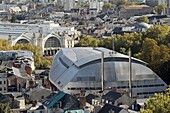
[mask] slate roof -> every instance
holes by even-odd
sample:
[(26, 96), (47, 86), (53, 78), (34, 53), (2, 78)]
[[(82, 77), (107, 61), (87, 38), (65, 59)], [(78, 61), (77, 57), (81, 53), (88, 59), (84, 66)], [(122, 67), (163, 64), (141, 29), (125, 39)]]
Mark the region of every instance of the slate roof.
[(111, 91), (109, 92), (103, 96), (103, 99), (108, 100), (112, 102), (115, 102), (118, 98), (122, 97), (122, 94), (114, 91)]
[(62, 102), (62, 104), (61, 108), (64, 109), (68, 110), (69, 109), (79, 108), (79, 103), (77, 99), (71, 95), (67, 94), (63, 92), (58, 92), (60, 93), (53, 93), (47, 97), (45, 97), (47, 98), (43, 100), (45, 101), (41, 103), (48, 108), (56, 107), (56, 103), (57, 104), (60, 102)]
[(109, 112), (114, 111), (114, 113), (118, 113), (122, 110), (124, 109), (116, 106), (114, 106), (110, 104), (105, 104), (99, 111), (98, 113), (111, 113)]
[(4, 103), (9, 102), (9, 99), (13, 97), (12, 96), (11, 94), (4, 95), (0, 93), (0, 103)]
[(55, 106), (53, 105), (59, 101), (59, 100), (65, 96), (65, 93), (61, 92), (60, 93), (56, 93), (58, 94), (54, 93), (47, 97), (47, 100), (44, 101), (43, 104), (44, 105), (48, 107), (48, 108), (52, 108), (50, 107)]
[(95, 97), (95, 95), (91, 94), (90, 94), (86, 96), (86, 102), (90, 104), (92, 104), (92, 99), (96, 98)]
[(42, 105), (40, 106), (35, 110), (40, 110), (44, 109), (44, 106)]

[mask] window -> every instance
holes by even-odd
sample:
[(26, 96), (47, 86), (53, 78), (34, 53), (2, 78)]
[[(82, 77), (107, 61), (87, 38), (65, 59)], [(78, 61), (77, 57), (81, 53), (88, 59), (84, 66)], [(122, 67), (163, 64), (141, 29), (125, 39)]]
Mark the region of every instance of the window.
[(128, 88), (128, 86), (122, 86), (122, 88)]
[(50, 37), (50, 39), (49, 37), (45, 43), (45, 48), (56, 47), (61, 47), (61, 45), (59, 39), (55, 37)]
[(76, 88), (71, 88), (71, 90), (76, 90)]
[(2, 84), (2, 81), (0, 81), (0, 84)]
[(156, 84), (155, 87), (159, 87), (160, 85), (161, 84)]
[(142, 87), (142, 85), (138, 85), (140, 86), (136, 86), (138, 87)]
[(83, 88), (86, 90), (89, 90), (89, 88), (87, 87)]
[(149, 94), (154, 94), (154, 92), (149, 92)]
[(77, 81), (95, 81), (95, 77), (77, 77)]
[(154, 85), (149, 85), (149, 87), (154, 87)]
[(59, 80), (58, 84), (62, 83), (60, 82)]
[(81, 90), (81, 88), (77, 88), (77, 90)]
[(96, 87), (97, 90), (101, 90), (103, 88), (99, 87)]
[(143, 85), (143, 87), (148, 87), (148, 85)]
[(118, 86), (117, 89), (118, 89), (122, 88)]
[(164, 84), (161, 84), (161, 86), (164, 86)]
[(6, 84), (6, 81), (4, 81), (4, 84)]

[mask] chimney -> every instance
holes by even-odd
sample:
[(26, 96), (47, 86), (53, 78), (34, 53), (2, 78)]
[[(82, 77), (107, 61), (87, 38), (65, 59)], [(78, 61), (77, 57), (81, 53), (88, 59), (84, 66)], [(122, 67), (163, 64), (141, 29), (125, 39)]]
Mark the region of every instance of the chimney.
[(80, 108), (83, 109), (86, 105), (86, 100), (85, 93), (86, 91), (85, 90), (81, 90), (80, 93)]
[(29, 87), (30, 89), (34, 88), (34, 81), (30, 80), (29, 83)]
[(27, 74), (31, 76), (32, 70), (30, 66), (29, 65), (25, 65), (25, 70)]

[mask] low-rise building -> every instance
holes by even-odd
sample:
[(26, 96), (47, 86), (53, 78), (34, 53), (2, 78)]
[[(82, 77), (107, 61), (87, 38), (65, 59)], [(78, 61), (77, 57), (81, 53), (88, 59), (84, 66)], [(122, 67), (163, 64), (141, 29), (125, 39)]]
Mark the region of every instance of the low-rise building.
[(149, 6), (145, 5), (131, 5), (127, 6), (122, 6), (119, 12), (119, 16), (122, 17), (126, 17), (124, 18), (131, 17), (137, 15), (142, 15), (151, 13), (153, 9)]
[(7, 75), (5, 71), (1, 70), (0, 71), (0, 93), (4, 93), (7, 92)]
[(65, 48), (74, 47), (74, 41), (80, 34), (76, 29), (75, 31), (74, 27), (62, 27), (58, 25), (60, 24), (56, 24), (53, 22), (51, 22), (47, 21), (49, 22), (44, 22), (41, 24), (27, 24), (9, 23), (0, 23), (0, 36), (4, 39), (8, 39), (10, 45), (12, 46), (18, 43), (20, 44), (29, 43), (33, 45), (38, 46), (40, 47), (42, 51), (42, 55), (53, 55), (61, 48)]

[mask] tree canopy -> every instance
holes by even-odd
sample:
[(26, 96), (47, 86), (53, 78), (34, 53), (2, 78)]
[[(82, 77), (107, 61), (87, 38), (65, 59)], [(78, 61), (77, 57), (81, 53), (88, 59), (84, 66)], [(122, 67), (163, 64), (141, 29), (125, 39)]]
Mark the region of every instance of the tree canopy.
[(142, 50), (143, 50), (142, 53), (141, 57), (142, 55), (142, 60), (146, 61), (150, 65), (152, 69), (156, 70), (159, 66), (158, 65), (160, 62), (160, 48), (157, 44), (157, 43), (154, 39), (146, 38), (143, 43)]
[(79, 47), (81, 46), (82, 47), (98, 47), (100, 41), (98, 40), (100, 39), (94, 38), (91, 36), (83, 36), (79, 42), (80, 43), (78, 43), (74, 46)]
[(149, 19), (145, 16), (142, 16), (138, 18), (137, 21), (138, 22), (142, 22), (149, 23)]
[(102, 8), (103, 10), (107, 10), (112, 7), (113, 7), (113, 4), (109, 3), (105, 3)]
[(154, 95), (155, 96), (151, 98), (146, 102), (145, 107), (143, 110), (142, 108), (140, 112), (143, 113), (170, 113), (170, 88), (168, 88), (165, 93), (157, 93)]
[(118, 0), (116, 5), (118, 6), (125, 5), (126, 4), (128, 0)]
[(162, 14), (163, 10), (167, 7), (166, 6), (165, 4), (161, 4), (159, 5), (154, 7), (153, 12), (156, 14)]
[(6, 104), (0, 103), (0, 113), (10, 113), (10, 108), (8, 104)]
[(170, 41), (169, 37), (170, 35), (169, 36), (170, 31), (170, 30), (169, 26), (168, 26), (164, 24), (162, 25), (156, 25), (152, 27), (151, 27), (145, 32), (145, 36), (143, 37), (148, 37), (153, 39), (157, 41), (159, 45), (162, 44), (168, 45), (166, 44), (170, 43)]

